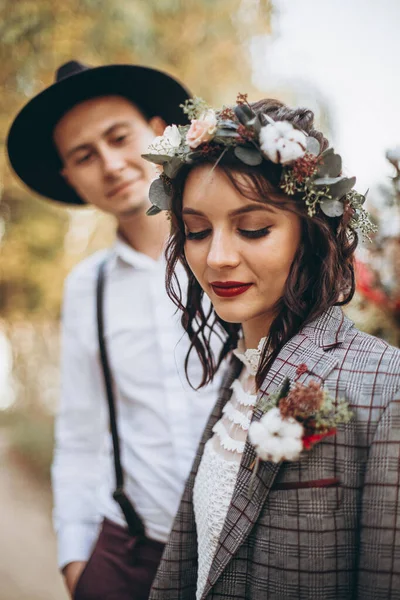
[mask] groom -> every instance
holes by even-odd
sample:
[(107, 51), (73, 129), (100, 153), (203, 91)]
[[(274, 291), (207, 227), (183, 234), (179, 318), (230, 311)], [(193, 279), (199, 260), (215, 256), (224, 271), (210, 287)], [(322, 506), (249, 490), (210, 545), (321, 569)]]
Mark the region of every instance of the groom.
[[(187, 386), (183, 367), (188, 345), (175, 309), (165, 292), (165, 264), (162, 255), (170, 224), (163, 214), (147, 218), (149, 184), (154, 176), (153, 166), (141, 158), (155, 135), (161, 135), (167, 123), (184, 123), (185, 117), (179, 106), (189, 97), (186, 89), (169, 75), (147, 67), (128, 65), (112, 65), (94, 68), (73, 61), (58, 68), (55, 83), (28, 102), (16, 118), (9, 133), (8, 150), (11, 164), (20, 179), (33, 191), (65, 206), (92, 205), (114, 217), (117, 224), (117, 237), (112, 249), (95, 254), (78, 265), (66, 279), (62, 323), (62, 390), (55, 431), (55, 452), (52, 471), (54, 498), (54, 518), (59, 548), (59, 563), (71, 596), (77, 600), (97, 599), (146, 600), (171, 527), (200, 436), (216, 396), (213, 386), (198, 394)], [(116, 398), (117, 421), (126, 494), (137, 518), (132, 531), (113, 497), (115, 482), (110, 445), (107, 403), (100, 360), (96, 321), (96, 282), (100, 266), (105, 259), (104, 328)], [(199, 365), (191, 365), (195, 372), (199, 375)], [(182, 274), (181, 285), (184, 290), (185, 278)]]

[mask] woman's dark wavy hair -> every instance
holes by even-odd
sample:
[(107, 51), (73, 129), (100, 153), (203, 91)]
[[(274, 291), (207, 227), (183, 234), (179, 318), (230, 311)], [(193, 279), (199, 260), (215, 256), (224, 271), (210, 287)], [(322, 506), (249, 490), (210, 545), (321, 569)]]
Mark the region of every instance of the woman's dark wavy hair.
[[(282, 167), (267, 161), (256, 167), (247, 166), (241, 162), (230, 152), (226, 152), (216, 167), (223, 171), (237, 190), (248, 199), (273, 205), (297, 213), (301, 221), (301, 237), (300, 246), (295, 256), (281, 297), (263, 350), (255, 383), (259, 389), (269, 369), (282, 347), (306, 324), (317, 318), (325, 311), (334, 305), (344, 305), (352, 299), (355, 290), (354, 269), (354, 254), (358, 241), (356, 232), (348, 228), (346, 216), (331, 219), (319, 211), (312, 219), (308, 216), (305, 201), (300, 197), (287, 197), (279, 187)], [(203, 367), (203, 375), (199, 388), (211, 381), (223, 360), (237, 345), (242, 325), (224, 322), (211, 307), (205, 308), (203, 301), (204, 293), (189, 267), (185, 257), (185, 233), (182, 215), (182, 204), (185, 182), (190, 171), (201, 163), (215, 164), (218, 157), (206, 157), (182, 168), (177, 178), (173, 180), (173, 193), (171, 217), (171, 234), (166, 251), (167, 263), (166, 284), (168, 295), (182, 312), (182, 323), (188, 334), (191, 342), (185, 365), (187, 378), (189, 357), (194, 348), (197, 353)], [(329, 145), (322, 133), (313, 128), (314, 113), (306, 108), (292, 109), (278, 101), (265, 99), (250, 105), (255, 113), (268, 115), (277, 121), (287, 120), (318, 140), (322, 151)], [(182, 293), (174, 269), (179, 260), (183, 265), (189, 278), (186, 303), (182, 303)], [(223, 342), (221, 351), (218, 357), (214, 355), (209, 341), (214, 331)]]

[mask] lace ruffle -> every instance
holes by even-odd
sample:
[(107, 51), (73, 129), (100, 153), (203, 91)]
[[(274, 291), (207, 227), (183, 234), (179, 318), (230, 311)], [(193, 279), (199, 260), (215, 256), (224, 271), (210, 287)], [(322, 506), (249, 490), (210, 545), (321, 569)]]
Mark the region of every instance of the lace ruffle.
[(250, 425), (252, 412), (248, 410), (246, 414), (245, 414), (239, 410), (235, 409), (232, 403), (228, 402), (223, 409), (223, 414), (228, 418), (230, 422), (240, 426), (244, 431), (248, 430)]
[(245, 407), (253, 407), (256, 402), (256, 395), (251, 394), (245, 391), (242, 386), (241, 382), (237, 378), (233, 383), (231, 387), (235, 394), (236, 399), (239, 404)]
[(213, 427), (213, 432), (218, 436), (221, 446), (226, 450), (233, 452), (237, 452), (242, 454), (244, 450), (245, 442), (243, 441), (236, 440), (230, 437), (223, 423), (220, 419)]

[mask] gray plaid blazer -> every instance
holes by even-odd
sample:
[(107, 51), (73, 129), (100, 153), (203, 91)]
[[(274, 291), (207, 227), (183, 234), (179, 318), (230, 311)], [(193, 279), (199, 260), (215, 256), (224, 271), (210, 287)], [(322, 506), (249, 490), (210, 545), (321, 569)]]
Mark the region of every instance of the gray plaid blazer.
[[(252, 498), (248, 498), (248, 489), (255, 453), (250, 443), (246, 444), (234, 492), (202, 599), (285, 600), (318, 600), (331, 599), (388, 600), (400, 599), (400, 351), (356, 329), (336, 306), (307, 326), (286, 344), (275, 361), (260, 391), (268, 394), (280, 387), (286, 377), (306, 383), (311, 380), (320, 381), (334, 396), (346, 399), (355, 415), (351, 423), (339, 426), (336, 437), (327, 438), (303, 455), (298, 462), (275, 464), (265, 462), (260, 464)], [(194, 482), (205, 444), (231, 393), (230, 386), (241, 370), (236, 358), (225, 375), (219, 398), (204, 432), (163, 557), (150, 596), (151, 600), (194, 600), (196, 596), (197, 570), (197, 534), (192, 500)], [(258, 420), (262, 414), (256, 410), (252, 419)]]

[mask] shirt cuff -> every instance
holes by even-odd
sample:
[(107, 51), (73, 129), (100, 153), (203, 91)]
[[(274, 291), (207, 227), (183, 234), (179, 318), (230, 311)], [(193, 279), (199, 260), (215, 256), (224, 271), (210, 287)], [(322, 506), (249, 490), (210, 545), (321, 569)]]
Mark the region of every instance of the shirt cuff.
[(97, 524), (70, 524), (60, 527), (57, 534), (58, 542), (58, 563), (60, 570), (64, 569), (69, 563), (76, 561), (87, 561), (92, 551), (100, 531), (101, 523)]

